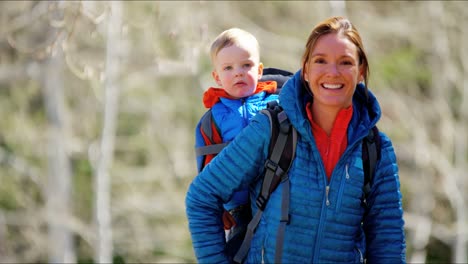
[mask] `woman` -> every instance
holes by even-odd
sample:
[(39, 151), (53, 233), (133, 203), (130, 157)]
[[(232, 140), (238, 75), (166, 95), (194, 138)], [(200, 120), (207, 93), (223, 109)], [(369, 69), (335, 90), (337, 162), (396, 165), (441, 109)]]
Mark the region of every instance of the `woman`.
[[(362, 140), (379, 119), (381, 114), (379, 105), (374, 95), (359, 83), (367, 84), (369, 73), (368, 62), (359, 33), (349, 20), (341, 17), (332, 17), (318, 24), (310, 34), (302, 60), (302, 68), (284, 85), (279, 97), (280, 103), (298, 134), (295, 158), (289, 171), (290, 197), (289, 221), (284, 234), (281, 263), (344, 263), (363, 262), (366, 258), (368, 263), (405, 263), (405, 244), (403, 215), (396, 157), (391, 141), (385, 134), (381, 133), (381, 157), (377, 165), (371, 191), (367, 199), (367, 209), (362, 202), (362, 188), (364, 180), (361, 151)], [(199, 262), (229, 262), (224, 251), (224, 235), (223, 226), (219, 219), (222, 212), (222, 205), (237, 190), (250, 185), (251, 205), (254, 215), (257, 210), (255, 199), (262, 183), (261, 178), (270, 140), (270, 126), (268, 117), (260, 113), (194, 180), (188, 190), (186, 200), (187, 214), (195, 253)], [(279, 224), (282, 188), (278, 187), (271, 195), (254, 235), (246, 261), (250, 263), (275, 263), (276, 234)]]

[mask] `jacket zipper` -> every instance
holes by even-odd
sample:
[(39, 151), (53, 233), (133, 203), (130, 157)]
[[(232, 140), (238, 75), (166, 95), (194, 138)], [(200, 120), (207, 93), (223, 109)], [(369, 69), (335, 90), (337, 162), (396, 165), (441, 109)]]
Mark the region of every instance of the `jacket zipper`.
[[(321, 211), (320, 216), (318, 231), (316, 241), (313, 258), (314, 258), (313, 263), (319, 263), (319, 251), (323, 235), (324, 221), (325, 221), (326, 211), (328, 208), (330, 204), (329, 198), (330, 184), (327, 177), (323, 166), (321, 166), (321, 172), (324, 177), (324, 179), (326, 184), (324, 198)], [(349, 153), (351, 148), (347, 148), (338, 162), (335, 167), (335, 168), (339, 166), (339, 164), (342, 159), (345, 160)], [(348, 169), (347, 163), (346, 166), (346, 178), (349, 178)], [(330, 178), (330, 183), (333, 178), (333, 172)]]
[[(313, 263), (319, 263), (319, 251), (323, 235), (324, 221), (325, 215), (327, 210), (330, 203), (328, 196), (330, 188), (330, 184), (327, 177), (323, 166), (321, 166), (321, 173), (323, 176), (326, 184), (325, 191), (325, 196), (322, 205), (318, 229), (313, 257)], [(348, 146), (338, 162), (335, 166), (335, 168), (339, 166), (341, 160), (345, 160), (351, 151), (354, 147), (360, 140), (356, 140), (352, 146), (348, 144)], [(320, 154), (314, 151), (315, 159), (321, 160)], [(361, 260), (363, 261), (362, 253), (359, 251), (361, 255)], [(349, 177), (349, 174), (347, 173), (346, 177)], [(330, 178), (330, 182), (333, 176), (333, 174)]]
[[(330, 204), (329, 197), (329, 193), (331, 181), (331, 177), (330, 176), (330, 180), (326, 179), (327, 184), (326, 187), (326, 205), (329, 206)], [(330, 139), (327, 144), (327, 145), (326, 153), (325, 153), (327, 160), (328, 158), (329, 153), (330, 151), (330, 143), (331, 145)]]
[(360, 249), (357, 247), (357, 249), (360, 255), (360, 263), (364, 263), (364, 260), (363, 255)]
[(246, 99), (244, 99), (246, 98), (242, 99), (242, 109), (244, 120), (244, 128), (248, 123), (248, 118), (246, 106)]
[[(315, 246), (313, 257), (313, 263), (319, 263), (319, 252), (321, 244), (321, 242), (323, 234), (324, 225), (326, 214), (326, 209), (327, 211), (329, 204), (330, 206), (329, 195), (329, 190), (330, 188), (328, 178), (326, 174), (323, 164), (320, 168), (321, 175), (322, 175), (326, 186), (325, 187), (324, 199), (323, 199), (318, 228)], [(315, 158), (319, 160), (321, 160), (320, 154), (319, 153), (314, 151)]]
[(339, 193), (337, 199), (336, 209), (337, 213), (339, 213), (341, 209), (342, 199), (345, 186), (346, 181), (350, 179), (350, 176), (348, 171), (349, 169), (349, 165), (348, 162), (345, 166), (345, 178), (342, 179), (340, 185)]
[(330, 187), (328, 184), (326, 187), (326, 205), (329, 206), (330, 205), (329, 198), (329, 193)]
[(261, 262), (262, 264), (265, 263), (264, 256), (265, 252), (264, 251), (264, 247), (262, 247), (261, 254)]

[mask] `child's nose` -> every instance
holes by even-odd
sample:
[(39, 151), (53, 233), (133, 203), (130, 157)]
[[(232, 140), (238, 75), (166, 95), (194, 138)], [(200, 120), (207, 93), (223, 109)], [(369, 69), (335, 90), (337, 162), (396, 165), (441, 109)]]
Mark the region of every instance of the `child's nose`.
[(236, 76), (242, 76), (244, 72), (243, 73), (243, 69), (239, 68), (237, 68), (236, 72)]

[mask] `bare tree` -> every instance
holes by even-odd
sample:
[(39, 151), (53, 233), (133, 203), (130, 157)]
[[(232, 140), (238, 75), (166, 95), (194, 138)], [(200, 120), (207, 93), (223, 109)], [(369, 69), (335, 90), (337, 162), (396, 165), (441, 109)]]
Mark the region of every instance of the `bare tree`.
[(120, 45), (122, 22), (122, 2), (113, 0), (110, 4), (107, 37), (105, 81), (104, 111), (103, 124), (103, 128), (101, 137), (99, 161), (95, 173), (95, 195), (96, 199), (95, 212), (95, 218), (97, 226), (97, 239), (95, 256), (95, 260), (99, 263), (112, 263), (112, 250), (113, 252), (112, 233), (111, 206), (110, 202), (111, 192), (111, 184), (109, 172), (112, 165), (118, 111), (120, 63), (121, 52)]
[[(48, 232), (49, 260), (50, 263), (72, 263), (76, 261), (75, 250), (73, 239), (73, 235), (67, 223), (71, 217), (71, 205), (70, 201), (71, 193), (71, 181), (72, 175), (67, 147), (68, 143), (65, 126), (67, 125), (64, 89), (63, 68), (64, 62), (61, 44), (64, 37), (57, 29), (50, 29), (49, 33), (52, 37), (59, 33), (59, 36), (51, 47), (51, 56), (44, 61), (43, 88), (43, 94), (47, 118), (49, 123), (48, 136), (48, 154), (49, 174), (47, 186), (47, 217), (49, 228)], [(63, 13), (56, 7), (51, 16), (55, 19), (61, 19)]]

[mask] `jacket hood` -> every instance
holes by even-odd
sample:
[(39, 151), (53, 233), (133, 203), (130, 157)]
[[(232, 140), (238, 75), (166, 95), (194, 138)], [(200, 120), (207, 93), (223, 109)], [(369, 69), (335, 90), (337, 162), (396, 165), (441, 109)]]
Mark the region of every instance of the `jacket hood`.
[[(298, 70), (284, 85), (279, 96), (279, 102), (287, 114), (291, 122), (296, 128), (299, 133), (308, 140), (312, 140), (311, 127), (306, 112), (305, 107), (306, 103), (313, 100), (313, 97), (309, 90), (303, 84), (301, 76), (301, 70)], [(376, 125), (381, 115), (381, 110), (378, 102), (375, 96), (368, 89), (368, 96), (366, 96), (365, 87), (363, 84), (358, 84), (353, 97), (353, 115), (348, 130), (348, 142), (350, 143), (365, 136), (372, 127)]]

